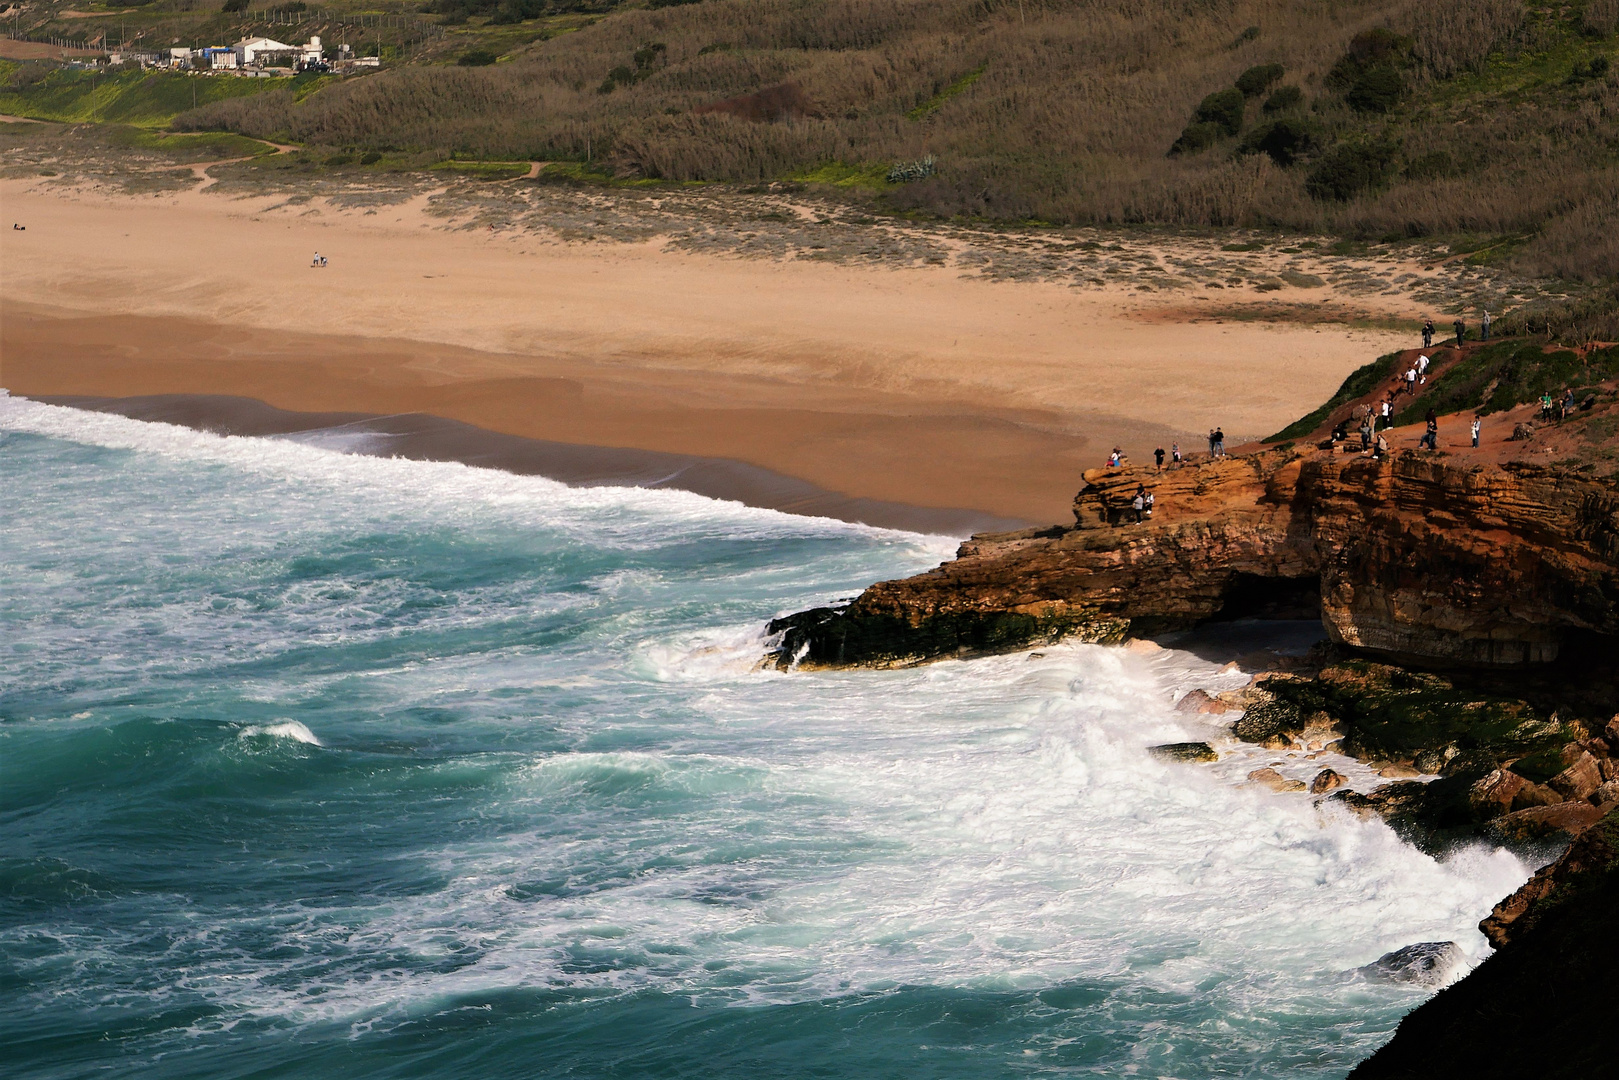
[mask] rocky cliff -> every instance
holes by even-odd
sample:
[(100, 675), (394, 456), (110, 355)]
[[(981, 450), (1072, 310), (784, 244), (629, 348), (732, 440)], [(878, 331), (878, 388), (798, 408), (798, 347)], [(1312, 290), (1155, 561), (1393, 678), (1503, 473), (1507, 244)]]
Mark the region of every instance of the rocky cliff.
[[(890, 666), (1017, 648), (1063, 636), (1106, 642), (1246, 615), (1285, 617), (1319, 613), (1332, 642), (1406, 664), (1513, 665), (1554, 660), (1570, 635), (1619, 640), (1619, 484), (1614, 478), (1522, 462), (1493, 463), (1442, 454), (1399, 452), (1387, 459), (1290, 447), (1185, 464), (1165, 471), (1126, 468), (1088, 471), (1074, 505), (1075, 525), (975, 537), (961, 546), (956, 559), (915, 578), (874, 584), (847, 607), (818, 609), (774, 621), (769, 630), (781, 635), (772, 657), (779, 666)], [(1156, 496), (1153, 518), (1137, 524), (1131, 503), (1139, 487)]]
[[(1393, 1039), (1351, 1073), (1351, 1080), (1416, 1080), (1442, 1076), (1584, 1078), (1614, 1074), (1614, 1053), (1611, 1035), (1613, 1019), (1613, 973), (1619, 969), (1619, 936), (1613, 933), (1613, 913), (1619, 905), (1619, 809), (1583, 834), (1566, 855), (1501, 905), (1482, 927), (1499, 950), (1460, 982), (1444, 990), (1403, 1019)], [(1510, 906), (1516, 914), (1501, 923)]]

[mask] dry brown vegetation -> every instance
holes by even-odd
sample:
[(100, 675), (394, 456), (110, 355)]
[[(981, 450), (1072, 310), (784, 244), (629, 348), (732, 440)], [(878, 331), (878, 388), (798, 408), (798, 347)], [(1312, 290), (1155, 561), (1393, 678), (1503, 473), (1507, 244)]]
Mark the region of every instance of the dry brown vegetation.
[[(1514, 0), (984, 0), (709, 0), (653, 10), (626, 10), (488, 68), (407, 67), (327, 89), (297, 104), (285, 93), (219, 103), (182, 118), (182, 127), (227, 129), (327, 146), (441, 150), (480, 157), (609, 160), (621, 175), (682, 181), (780, 178), (833, 162), (871, 166), (936, 156), (937, 174), (884, 195), (897, 210), (1059, 222), (1269, 226), (1352, 235), (1537, 234), (1520, 256), (1551, 274), (1588, 279), (1614, 273), (1613, 204), (1619, 177), (1619, 67), (1581, 78), (1573, 66), (1614, 44), (1600, 39), (1614, 0), (1539, 11)], [(1390, 147), (1388, 172), (1347, 200), (1312, 198), (1305, 186), (1310, 161), (1284, 168), (1262, 153), (1240, 154), (1231, 142), (1199, 154), (1165, 157), (1199, 102), (1253, 65), (1284, 64), (1284, 82), (1305, 92), (1300, 116), (1321, 147), (1367, 142)], [(1354, 111), (1327, 78), (1356, 35), (1381, 26), (1401, 36), (1406, 100), (1386, 116)], [(783, 86), (795, 87), (788, 107), (769, 107)], [(636, 53), (654, 41), (664, 46), (643, 63)]]

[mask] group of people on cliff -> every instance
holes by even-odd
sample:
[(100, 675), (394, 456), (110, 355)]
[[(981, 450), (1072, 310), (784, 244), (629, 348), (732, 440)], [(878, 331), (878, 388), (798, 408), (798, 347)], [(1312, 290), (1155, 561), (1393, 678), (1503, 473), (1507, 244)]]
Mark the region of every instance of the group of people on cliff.
[[(1434, 322), (1430, 317), (1425, 318), (1422, 329), (1423, 349), (1432, 349), (1436, 330)], [(1454, 346), (1459, 349), (1463, 345), (1467, 328), (1464, 320), (1459, 317), (1452, 324), (1455, 336)], [(1479, 341), (1486, 341), (1490, 339), (1492, 322), (1490, 313), (1486, 308), (1482, 313)]]

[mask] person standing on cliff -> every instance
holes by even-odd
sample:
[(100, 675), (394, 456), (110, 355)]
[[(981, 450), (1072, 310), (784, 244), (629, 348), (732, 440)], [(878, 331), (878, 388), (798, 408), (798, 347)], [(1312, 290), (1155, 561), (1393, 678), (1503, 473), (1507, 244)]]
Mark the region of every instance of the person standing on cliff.
[(1157, 447), (1154, 452), (1157, 470), (1161, 471), (1164, 467), (1165, 455), (1165, 450), (1161, 447)]
[(1486, 308), (1482, 313), (1481, 328), (1481, 341), (1488, 341), (1490, 336), (1491, 322), (1491, 316)]
[(1224, 447), (1224, 434), (1222, 428), (1217, 427), (1214, 432), (1213, 437), (1213, 449), (1216, 456), (1224, 456), (1225, 452)]
[(1155, 499), (1153, 492), (1149, 491), (1144, 494), (1144, 509), (1145, 517), (1149, 519), (1152, 517)]
[(1216, 452), (1215, 429), (1211, 429), (1207, 437), (1210, 457), (1214, 456)]
[(1465, 322), (1458, 317), (1453, 325), (1456, 335), (1455, 347), (1459, 349), (1463, 346), (1465, 335)]
[(1171, 454), (1171, 459), (1173, 463), (1178, 464), (1183, 461), (1183, 456), (1178, 444), (1178, 442), (1172, 443)]
[(1435, 332), (1435, 327), (1431, 318), (1426, 318), (1422, 328), (1423, 348), (1428, 349), (1432, 347), (1433, 336)]
[(1478, 448), (1480, 443), (1481, 417), (1476, 413), (1471, 424), (1471, 439), (1473, 448)]
[(1143, 513), (1145, 505), (1145, 492), (1144, 487), (1138, 485), (1138, 489), (1131, 503), (1135, 513), (1135, 520), (1138, 525), (1143, 522)]

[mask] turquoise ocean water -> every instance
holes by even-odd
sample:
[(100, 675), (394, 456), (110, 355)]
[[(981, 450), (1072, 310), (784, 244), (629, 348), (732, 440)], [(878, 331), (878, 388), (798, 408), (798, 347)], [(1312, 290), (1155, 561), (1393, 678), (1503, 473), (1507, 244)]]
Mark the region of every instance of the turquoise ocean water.
[(289, 440), (226, 438), (0, 397), (0, 1070), (10, 1077), (1341, 1077), (1431, 990), (1366, 982), (1351, 969), (1414, 940), (1458, 940), (1476, 962), (1486, 949), (1473, 924), (1530, 870), (1508, 854), (1479, 847), (1435, 863), (1382, 827), (1238, 783), (1250, 762), (1204, 767), (1158, 763), (1144, 748), (1209, 732), (1169, 707), (1177, 690), (1245, 681), (1185, 651), (1081, 646), (904, 671), (820, 674), (756, 671), (765, 619), (938, 563), (954, 541), (766, 512), (674, 491), (580, 489), (456, 465), (387, 460)]

